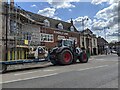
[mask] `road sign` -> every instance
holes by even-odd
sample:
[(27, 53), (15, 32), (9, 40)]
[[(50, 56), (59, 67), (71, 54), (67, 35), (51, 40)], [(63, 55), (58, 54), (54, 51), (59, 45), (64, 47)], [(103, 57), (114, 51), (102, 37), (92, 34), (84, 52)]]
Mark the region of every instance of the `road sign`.
[(28, 44), (28, 40), (24, 40), (24, 42), (27, 46)]

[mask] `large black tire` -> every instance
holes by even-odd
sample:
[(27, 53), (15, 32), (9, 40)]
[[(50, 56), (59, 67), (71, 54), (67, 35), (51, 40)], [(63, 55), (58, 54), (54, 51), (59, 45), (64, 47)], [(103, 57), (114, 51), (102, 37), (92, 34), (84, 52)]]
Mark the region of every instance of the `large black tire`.
[(0, 64), (0, 73), (5, 73), (7, 69), (7, 65), (3, 64)]
[(59, 65), (59, 62), (54, 60), (50, 60), (50, 61), (54, 66)]
[(73, 60), (73, 55), (71, 51), (67, 49), (64, 49), (64, 51), (63, 49), (61, 53), (59, 53), (58, 58), (58, 60), (60, 64), (65, 65), (72, 64)]
[(118, 57), (120, 57), (120, 53), (117, 53)]
[(88, 58), (87, 53), (83, 52), (82, 52), (79, 57), (80, 58), (78, 58), (81, 63), (87, 63), (88, 62)]

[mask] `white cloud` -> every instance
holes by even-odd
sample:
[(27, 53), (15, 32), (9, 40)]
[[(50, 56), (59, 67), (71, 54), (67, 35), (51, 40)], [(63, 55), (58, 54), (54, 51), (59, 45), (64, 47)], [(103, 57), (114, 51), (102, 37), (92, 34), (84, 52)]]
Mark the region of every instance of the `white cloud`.
[(72, 8), (76, 6), (71, 3), (72, 2), (79, 2), (81, 0), (58, 0), (60, 1), (56, 0), (47, 0), (49, 4), (53, 7), (58, 9), (61, 8)]
[(99, 11), (96, 15), (95, 17), (98, 19), (103, 19), (108, 20), (108, 19), (113, 17), (117, 15), (118, 15), (118, 5), (119, 4), (115, 3), (109, 6), (110, 7), (104, 8), (104, 9)]
[(63, 20), (62, 19), (56, 16), (54, 16), (53, 19), (59, 20)]
[(80, 2), (82, 0), (45, 0), (48, 2)]
[(103, 2), (107, 2), (109, 4), (118, 3), (120, 0), (92, 0), (92, 2), (90, 3), (94, 4), (99, 5), (97, 4), (102, 4)]
[(118, 3), (120, 0), (109, 0), (109, 4)]
[(73, 11), (71, 10), (73, 9), (68, 9), (69, 12)]
[(104, 36), (103, 28), (102, 30), (102, 28), (107, 27), (109, 27), (109, 29), (104, 29), (106, 30), (107, 40), (109, 41), (114, 40), (118, 40), (118, 34), (119, 36), (118, 31), (118, 24), (119, 22), (120, 23), (119, 21), (118, 23), (118, 19), (119, 19), (118, 16), (118, 11), (120, 14), (120, 8), (118, 8), (118, 3), (113, 3), (112, 0), (111, 0), (111, 4), (112, 3), (109, 7), (105, 8), (102, 10), (98, 11), (98, 12), (95, 17), (98, 19), (96, 20), (94, 20), (93, 25), (92, 24), (93, 29), (101, 29), (102, 31), (100, 32), (103, 32), (103, 33), (100, 33), (100, 35)]
[(59, 20), (60, 20), (62, 19), (57, 16), (56, 15), (56, 9), (54, 8), (44, 8), (43, 10), (39, 10), (38, 13), (38, 14), (48, 17)]
[(30, 6), (32, 7), (38, 7), (34, 4), (32, 5)]
[(104, 27), (106, 27), (106, 22), (103, 20), (98, 20), (94, 19), (93, 21), (92, 28), (94, 31), (101, 30), (103, 30)]
[(42, 10), (40, 10), (39, 9), (38, 14), (49, 17), (53, 17), (55, 14), (56, 9), (54, 8), (46, 8)]
[[(17, 2), (53, 2), (51, 1), (58, 2), (63, 2), (64, 0), (14, 0)], [(65, 0), (66, 3), (67, 2), (91, 2), (93, 0)], [(6, 2), (3, 0), (2, 0), (2, 1)]]
[(97, 5), (100, 4), (104, 2), (107, 2), (109, 0), (92, 0), (93, 1), (90, 3), (95, 4)]
[(76, 6), (74, 5), (73, 5), (69, 2), (50, 2), (49, 4), (55, 8), (59, 9), (60, 8), (71, 8)]
[[(83, 16), (85, 17), (78, 17), (74, 19), (73, 18), (73, 22), (75, 26), (77, 29), (77, 30), (82, 31), (83, 29), (84, 27), (84, 29), (88, 28), (91, 29), (92, 21), (88, 16)], [(84, 18), (84, 26), (82, 25), (82, 21)], [(70, 20), (67, 21), (70, 22)], [(87, 19), (88, 19), (88, 20), (87, 21)]]

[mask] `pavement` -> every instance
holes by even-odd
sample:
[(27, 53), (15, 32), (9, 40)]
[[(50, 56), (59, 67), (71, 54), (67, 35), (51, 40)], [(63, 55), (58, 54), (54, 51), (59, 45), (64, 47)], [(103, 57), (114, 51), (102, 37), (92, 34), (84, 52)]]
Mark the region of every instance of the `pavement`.
[(52, 66), (52, 64), (47, 62), (40, 64), (33, 64), (31, 68), (26, 67), (28, 68), (14, 70), (10, 70), (6, 73), (2, 75), (0, 75), (2, 78), (2, 82), (0, 82), (3, 88), (118, 88), (118, 63), (119, 59), (117, 55), (113, 54), (114, 55), (106, 55), (92, 56), (89, 61), (88, 63), (83, 63), (85, 64), (80, 63), (64, 66)]

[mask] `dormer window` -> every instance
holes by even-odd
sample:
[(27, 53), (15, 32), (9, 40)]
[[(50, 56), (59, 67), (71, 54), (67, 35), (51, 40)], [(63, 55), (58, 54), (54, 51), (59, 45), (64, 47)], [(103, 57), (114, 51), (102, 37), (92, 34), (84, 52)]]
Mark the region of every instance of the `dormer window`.
[(63, 25), (60, 23), (59, 22), (58, 27), (59, 29), (63, 29)]
[(70, 28), (71, 31), (74, 31), (74, 27), (72, 25)]
[(46, 19), (44, 21), (45, 26), (49, 27), (50, 26), (50, 22)]

